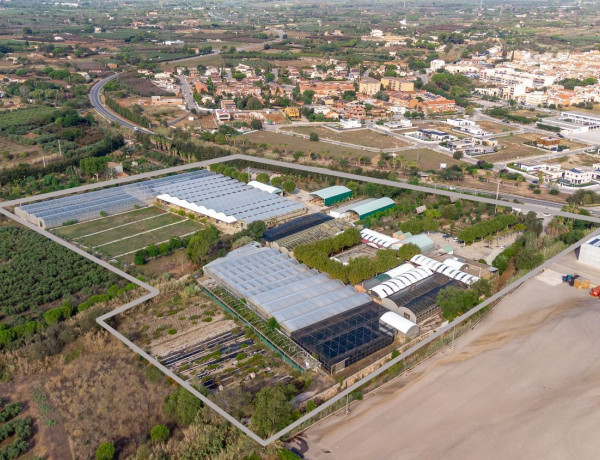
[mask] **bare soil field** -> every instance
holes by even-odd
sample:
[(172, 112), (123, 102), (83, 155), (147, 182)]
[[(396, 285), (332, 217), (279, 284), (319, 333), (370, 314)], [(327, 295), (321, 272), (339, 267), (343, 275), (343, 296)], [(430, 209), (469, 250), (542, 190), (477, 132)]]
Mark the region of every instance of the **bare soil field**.
[(287, 128), (285, 129), (303, 134), (309, 135), (313, 132), (317, 133), (320, 138), (325, 138), (337, 141), (346, 142), (364, 146), (384, 149), (411, 145), (406, 141), (391, 137), (366, 129), (354, 130), (341, 132), (337, 132), (327, 128), (319, 126), (300, 126)]
[(482, 128), (494, 134), (506, 132), (512, 132), (516, 130), (516, 128), (506, 123), (499, 123), (488, 121), (477, 121), (477, 124)]
[(350, 415), (340, 412), (309, 429), (291, 443), (309, 459), (327, 458), (368, 459), (376, 451), (378, 458), (410, 459), (415, 458), (594, 458), (600, 447), (596, 434), (600, 428), (600, 414), (592, 408), (597, 406), (600, 350), (596, 345), (597, 330), (600, 326), (600, 303), (586, 292), (560, 283), (559, 274), (574, 268), (597, 285), (600, 280), (600, 271), (579, 265), (572, 254), (538, 277), (527, 282), (499, 304), (471, 331), (455, 342), (455, 348), (445, 350), (351, 406)]
[(415, 149), (405, 150), (397, 153), (397, 155), (404, 157), (408, 163), (415, 162), (418, 164), (420, 170), (439, 170), (440, 166), (440, 163), (445, 163), (449, 166), (456, 165), (460, 165), (461, 162), (451, 157), (430, 149), (423, 148), (421, 149)]
[(360, 149), (357, 149), (320, 142), (313, 142), (307, 139), (300, 138), (278, 133), (263, 131), (258, 131), (245, 135), (251, 142), (260, 143), (264, 143), (273, 148), (278, 148), (282, 151), (287, 144), (287, 149), (291, 152), (301, 151), (305, 153), (311, 152), (322, 153), (333, 158), (338, 157), (343, 157), (346, 153), (356, 157), (363, 156), (375, 157), (376, 153)]
[(543, 155), (546, 151), (531, 146), (525, 145), (524, 142), (534, 140), (540, 137), (538, 134), (532, 133), (523, 134), (504, 136), (498, 139), (499, 148), (503, 146), (497, 153), (477, 156), (489, 162), (509, 161), (515, 159), (520, 159), (532, 156)]

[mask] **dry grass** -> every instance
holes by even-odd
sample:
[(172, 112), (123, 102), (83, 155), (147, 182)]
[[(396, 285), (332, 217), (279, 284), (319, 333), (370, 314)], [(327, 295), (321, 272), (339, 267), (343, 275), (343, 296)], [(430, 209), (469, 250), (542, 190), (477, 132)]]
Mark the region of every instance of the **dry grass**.
[(308, 135), (314, 132), (318, 134), (320, 138), (325, 138), (333, 140), (351, 143), (363, 146), (378, 148), (383, 149), (406, 146), (410, 144), (406, 141), (391, 137), (366, 129), (355, 130), (342, 132), (338, 132), (321, 126), (302, 126), (300, 127), (292, 127), (288, 130)]
[(90, 458), (99, 444), (107, 441), (114, 442), (122, 454), (134, 454), (140, 436), (147, 436), (154, 425), (166, 421), (162, 409), (162, 401), (173, 389), (163, 383), (152, 383), (144, 376), (147, 366), (138, 361), (137, 357), (122, 344), (107, 333), (97, 333), (86, 337), (76, 345), (83, 348), (81, 356), (62, 366), (59, 374), (48, 378), (44, 386), (48, 393), (52, 404), (59, 411), (67, 431), (71, 436), (71, 444), (76, 458)]
[(313, 142), (307, 139), (300, 138), (278, 133), (263, 131), (256, 131), (245, 136), (249, 141), (257, 143), (263, 143), (272, 148), (278, 148), (281, 150), (287, 149), (288, 153), (292, 152), (300, 151), (306, 154), (309, 152), (314, 152), (335, 158), (339, 158), (348, 155), (357, 157), (364, 156), (375, 157), (376, 153), (360, 149), (345, 147), (319, 142)]
[(488, 121), (477, 121), (477, 124), (482, 128), (494, 134), (497, 134), (505, 132), (512, 132), (516, 130), (516, 128), (506, 123), (499, 123)]
[[(22, 163), (32, 164), (43, 163), (43, 156), (46, 155), (46, 161), (49, 163), (51, 159), (59, 157), (57, 155), (53, 155), (45, 154), (39, 147), (27, 145), (16, 142), (0, 137), (0, 169), (14, 167)], [(6, 156), (6, 152), (9, 154)]]

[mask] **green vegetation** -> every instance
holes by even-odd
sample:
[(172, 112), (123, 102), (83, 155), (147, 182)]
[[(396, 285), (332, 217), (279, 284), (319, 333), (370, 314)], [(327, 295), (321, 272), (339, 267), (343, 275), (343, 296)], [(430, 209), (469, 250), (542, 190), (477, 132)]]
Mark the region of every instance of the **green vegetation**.
[(96, 451), (96, 460), (113, 460), (115, 453), (115, 449), (113, 443), (106, 442), (99, 445)]
[[(51, 324), (70, 315), (71, 306), (70, 297), (85, 298), (106, 290), (112, 285), (119, 282), (118, 277), (94, 263), (32, 231), (12, 226), (0, 227), (0, 277), (3, 281), (0, 285), (0, 308), (4, 316), (11, 317), (11, 321), (0, 326), (0, 346), (4, 346), (20, 337), (31, 335), (43, 325), (35, 320), (45, 317)], [(44, 316), (44, 306), (63, 298), (63, 306), (59, 309), (49, 310)]]
[(458, 238), (468, 243), (471, 243), (486, 236), (491, 235), (500, 231), (508, 229), (512, 225), (518, 222), (515, 215), (511, 214), (499, 215), (490, 220), (473, 225), (462, 230), (458, 233)]
[(450, 321), (463, 314), (475, 306), (479, 304), (483, 297), (491, 296), (492, 290), (492, 285), (487, 279), (481, 279), (471, 285), (467, 290), (458, 288), (451, 286), (445, 288), (439, 291), (437, 299), (437, 303), (442, 309), (442, 317)]
[(497, 118), (510, 120), (518, 123), (525, 124), (529, 124), (537, 122), (538, 118), (527, 117), (513, 113), (509, 109), (501, 107), (496, 107), (487, 110), (486, 113), (491, 116)]
[[(0, 460), (13, 460), (18, 458), (28, 450), (30, 445), (29, 440), (32, 435), (31, 420), (28, 418), (15, 418), (21, 413), (23, 404), (19, 401), (6, 404), (0, 400), (0, 446)], [(10, 437), (14, 437), (12, 442), (8, 441)]]
[(329, 274), (332, 278), (337, 279), (345, 283), (357, 284), (378, 274), (387, 271), (421, 251), (414, 245), (409, 245), (400, 253), (393, 250), (378, 250), (375, 258), (361, 257), (354, 258), (346, 265), (330, 258), (330, 256), (360, 243), (361, 239), (360, 232), (353, 227), (334, 237), (308, 244), (297, 246), (294, 250), (294, 256), (298, 261), (318, 270)]
[(140, 125), (144, 127), (149, 127), (150, 123), (149, 119), (141, 114), (141, 110), (135, 111), (126, 107), (122, 106), (115, 100), (109, 96), (105, 95), (105, 100), (106, 106), (119, 115), (136, 124)]
[(153, 427), (151, 431), (151, 438), (152, 442), (157, 444), (165, 442), (168, 438), (170, 434), (170, 430), (166, 426), (158, 424)]
[(182, 387), (178, 387), (176, 391), (167, 397), (164, 404), (164, 412), (174, 421), (180, 426), (187, 426), (194, 422), (199, 411), (203, 404), (198, 398)]

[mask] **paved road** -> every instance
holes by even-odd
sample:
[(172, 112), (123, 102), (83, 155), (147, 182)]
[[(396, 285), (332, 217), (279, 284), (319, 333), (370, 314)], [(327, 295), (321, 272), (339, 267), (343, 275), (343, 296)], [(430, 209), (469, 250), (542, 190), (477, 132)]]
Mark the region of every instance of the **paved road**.
[(108, 109), (102, 102), (100, 96), (101, 91), (104, 85), (110, 81), (118, 77), (121, 73), (116, 73), (99, 81), (90, 89), (89, 98), (91, 104), (102, 117), (112, 122), (116, 122), (122, 126), (130, 129), (143, 132), (149, 134), (153, 134), (153, 131), (137, 125), (128, 120), (127, 120)]
[[(154, 132), (144, 127), (139, 126), (109, 110), (102, 102), (100, 96), (103, 86), (110, 81), (117, 77), (121, 73), (116, 73), (99, 81), (90, 89), (89, 98), (91, 104), (102, 117), (112, 122), (115, 122), (124, 127), (149, 134), (154, 134)], [(179, 79), (183, 96), (184, 96), (188, 110), (195, 109), (199, 112), (207, 112), (211, 113), (215, 110), (200, 107), (193, 97), (193, 92), (184, 76), (180, 76)], [(183, 63), (187, 61), (200, 59), (220, 53), (220, 50), (214, 50), (209, 54), (201, 56), (194, 56), (165, 62), (165, 64), (172, 63)], [(278, 37), (260, 44), (260, 45), (277, 43), (282, 40), (285, 33), (283, 29), (273, 29), (278, 35)], [(236, 49), (240, 51), (250, 50), (258, 45), (256, 43)], [(173, 121), (168, 124), (170, 126), (182, 120), (184, 117)]]

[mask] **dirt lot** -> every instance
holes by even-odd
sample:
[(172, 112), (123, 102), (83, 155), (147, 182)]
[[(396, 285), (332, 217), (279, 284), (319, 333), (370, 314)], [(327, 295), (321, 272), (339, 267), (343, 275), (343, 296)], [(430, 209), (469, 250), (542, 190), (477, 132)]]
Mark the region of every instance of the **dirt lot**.
[(430, 169), (439, 170), (440, 166), (440, 163), (445, 163), (449, 166), (455, 165), (459, 165), (461, 162), (451, 157), (430, 149), (423, 148), (421, 149), (417, 149), (405, 150), (397, 153), (397, 155), (402, 156), (410, 163), (413, 162), (417, 162), (420, 170), (428, 170)]
[(367, 129), (354, 130), (341, 132), (337, 132), (331, 129), (319, 126), (302, 126), (286, 128), (287, 130), (309, 135), (313, 132), (317, 133), (320, 138), (325, 138), (333, 140), (351, 143), (364, 146), (385, 149), (410, 145), (408, 142), (381, 134), (375, 132)]
[(526, 133), (528, 134), (523, 134), (504, 136), (498, 138), (498, 145), (500, 149), (497, 153), (477, 156), (477, 158), (483, 159), (489, 162), (509, 161), (537, 155), (543, 155), (547, 151), (523, 144), (524, 142), (534, 140), (540, 137), (538, 134), (532, 133)]
[[(455, 343), (455, 349), (448, 349), (352, 406), (350, 415), (340, 413), (311, 428), (293, 443), (308, 458), (368, 458), (376, 451), (379, 458), (557, 458), (595, 458), (600, 447), (600, 441), (596, 435), (600, 427), (600, 413), (592, 409), (597, 405), (600, 350), (597, 346), (597, 331), (600, 326), (600, 302), (586, 293), (556, 282), (556, 278), (571, 264), (578, 265), (572, 256), (541, 276), (528, 282), (504, 300), (472, 331)], [(600, 282), (600, 272), (585, 268), (595, 283)]]
[(345, 154), (349, 154), (356, 157), (363, 156), (368, 156), (372, 158), (378, 154), (360, 149), (339, 146), (321, 142), (313, 142), (306, 139), (286, 135), (278, 133), (263, 131), (251, 133), (245, 136), (252, 142), (264, 143), (273, 147), (277, 147), (281, 150), (285, 148), (284, 145), (287, 145), (287, 148), (290, 152), (301, 151), (305, 153), (309, 152), (322, 153), (333, 158), (337, 157), (341, 157)]
[(511, 132), (516, 130), (515, 127), (505, 123), (497, 123), (489, 121), (477, 121), (477, 124), (482, 128), (494, 134), (506, 132)]

